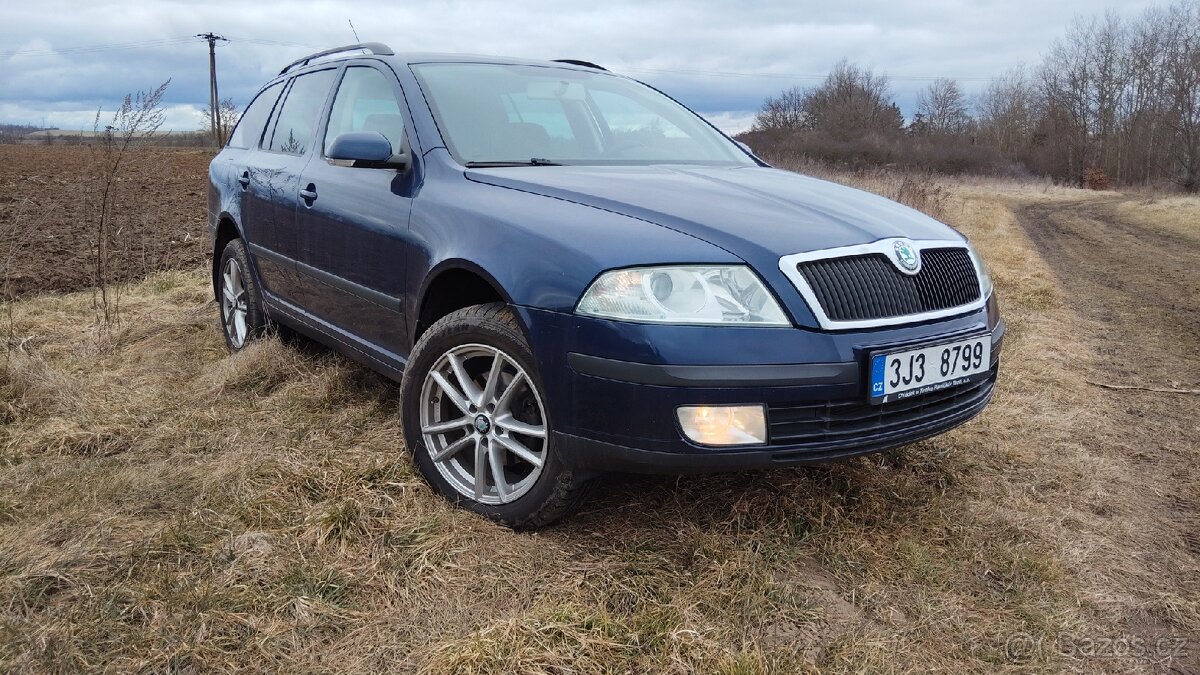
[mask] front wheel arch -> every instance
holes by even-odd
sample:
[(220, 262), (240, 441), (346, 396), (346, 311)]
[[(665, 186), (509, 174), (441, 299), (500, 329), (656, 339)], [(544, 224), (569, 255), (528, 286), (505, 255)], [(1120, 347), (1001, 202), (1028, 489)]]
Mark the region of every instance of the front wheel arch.
[(418, 309), (411, 324), (412, 342), (414, 346), (426, 330), (443, 317), (453, 312), (471, 306), (498, 302), (512, 305), (511, 299), (494, 277), (478, 266), (464, 260), (445, 261), (430, 271), (419, 294)]

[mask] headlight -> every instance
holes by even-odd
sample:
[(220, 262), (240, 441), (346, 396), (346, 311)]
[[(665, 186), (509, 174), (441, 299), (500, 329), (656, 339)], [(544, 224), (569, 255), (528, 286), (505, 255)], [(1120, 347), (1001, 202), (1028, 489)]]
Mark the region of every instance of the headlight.
[(987, 270), (982, 258), (973, 246), (968, 241), (967, 248), (970, 256), (975, 266), (978, 276), (980, 284), (981, 296), (986, 299), (993, 293), (993, 283)]
[(659, 323), (719, 325), (730, 324), (749, 324), (761, 326), (790, 326), (789, 322), (777, 302), (754, 273), (747, 266), (672, 266), (631, 268), (604, 272), (585, 292), (576, 309), (579, 314), (614, 319)]

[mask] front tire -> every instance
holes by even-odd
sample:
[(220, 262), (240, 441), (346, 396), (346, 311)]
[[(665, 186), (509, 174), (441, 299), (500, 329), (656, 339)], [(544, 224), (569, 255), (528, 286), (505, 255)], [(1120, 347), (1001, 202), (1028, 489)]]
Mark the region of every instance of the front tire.
[(585, 496), (590, 482), (562, 465), (555, 449), (550, 418), (531, 351), (510, 308), (500, 302), (463, 308), (439, 320), (422, 335), (411, 355), (402, 379), (402, 419), (406, 441), (418, 471), (439, 492), (450, 501), (516, 529), (537, 529), (571, 514)]

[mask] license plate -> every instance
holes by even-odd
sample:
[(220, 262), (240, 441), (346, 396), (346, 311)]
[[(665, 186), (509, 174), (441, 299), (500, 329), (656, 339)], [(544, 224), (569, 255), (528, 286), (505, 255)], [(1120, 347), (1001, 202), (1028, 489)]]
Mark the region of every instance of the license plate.
[(991, 339), (990, 334), (937, 345), (892, 352), (872, 352), (869, 384), (872, 403), (882, 403), (958, 386), (979, 379), (990, 371)]

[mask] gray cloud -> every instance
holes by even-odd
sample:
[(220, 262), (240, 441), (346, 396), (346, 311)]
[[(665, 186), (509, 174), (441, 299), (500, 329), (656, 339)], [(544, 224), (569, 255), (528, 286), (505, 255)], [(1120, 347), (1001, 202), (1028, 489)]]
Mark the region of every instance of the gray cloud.
[[(208, 99), (207, 46), (190, 35), (209, 30), (231, 38), (217, 51), (222, 94), (243, 105), (261, 83), (289, 61), (319, 48), (353, 42), (348, 18), (364, 40), (385, 41), (398, 51), (448, 51), (546, 58), (585, 58), (651, 83), (733, 130), (743, 125), (764, 97), (794, 84), (811, 84), (842, 56), (890, 75), (898, 102), (906, 109), (929, 76), (960, 78), (969, 93), (1016, 63), (1032, 64), (1075, 15), (1102, 11), (1094, 2), (1029, 0), (934, 0), (918, 4), (876, 0), (840, 3), (760, 2), (705, 0), (649, 3), (621, 0), (600, 3), (557, 0), (404, 3), (390, 2), (210, 2), (203, 4), (157, 0), (81, 4), (53, 1), (0, 8), (0, 122), (46, 122), (67, 128), (90, 126), (97, 107), (112, 109), (126, 92), (147, 89), (170, 77), (168, 126), (187, 129), (200, 125), (198, 110)], [(1119, 12), (1134, 14), (1152, 3), (1138, 0), (1121, 4)], [(82, 46), (143, 43), (126, 49), (82, 50)]]

